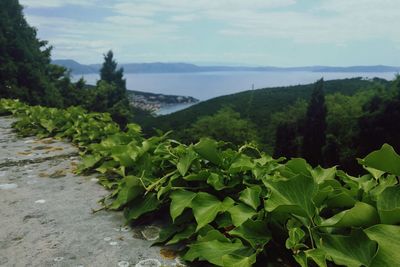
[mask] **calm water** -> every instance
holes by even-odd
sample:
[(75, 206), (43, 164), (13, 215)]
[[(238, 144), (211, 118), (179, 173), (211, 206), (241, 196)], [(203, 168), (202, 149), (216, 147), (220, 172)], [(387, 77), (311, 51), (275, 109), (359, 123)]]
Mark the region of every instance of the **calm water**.
[[(215, 97), (234, 93), (251, 89), (253, 84), (255, 88), (260, 88), (306, 84), (314, 82), (322, 77), (326, 80), (359, 77), (371, 78), (376, 77), (392, 80), (396, 73), (330, 73), (308, 72), (208, 72), (206, 73), (179, 73), (157, 74), (125, 74), (128, 89), (133, 90), (156, 93), (175, 95), (191, 96), (201, 100), (206, 100)], [(89, 84), (93, 84), (100, 78), (96, 73), (83, 76)], [(178, 111), (172, 108), (167, 113)]]

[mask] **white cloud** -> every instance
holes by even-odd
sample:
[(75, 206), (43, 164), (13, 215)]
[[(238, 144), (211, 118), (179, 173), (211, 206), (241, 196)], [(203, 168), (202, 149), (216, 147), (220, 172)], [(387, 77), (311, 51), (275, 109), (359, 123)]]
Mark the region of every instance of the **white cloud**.
[[(196, 23), (196, 29), (202, 29), (201, 33), (224, 38), (228, 36), (229, 41), (245, 37), (252, 40), (264, 42), (275, 39), (298, 43), (324, 44), (345, 47), (351, 43), (369, 40), (378, 40), (400, 44), (400, 36), (399, 32), (400, 24), (400, 0), (327, 0), (313, 1), (313, 5), (303, 5), (304, 1), (288, 0), (136, 0), (101, 1), (96, 0), (21, 0), (21, 3), (28, 6), (45, 8), (50, 7), (60, 7), (66, 5), (94, 5), (108, 8), (110, 14), (106, 17), (99, 18), (97, 22), (85, 22), (69, 19), (50, 17), (27, 16), (30, 23), (39, 29), (40, 33), (56, 47), (55, 53), (59, 54), (74, 50), (80, 50), (83, 58), (90, 48), (97, 54), (101, 50), (112, 48), (116, 50), (129, 51), (128, 47), (132, 47), (138, 44), (171, 44), (182, 45), (181, 41), (189, 39), (194, 32), (187, 31), (186, 22)], [(205, 60), (213, 60), (207, 56), (203, 56)], [(243, 52), (244, 57), (253, 57)], [(230, 45), (221, 43), (220, 46)], [(198, 53), (199, 60), (203, 59)], [(209, 27), (214, 23), (216, 27)]]
[(200, 18), (200, 16), (193, 14), (184, 14), (186, 15), (181, 15), (171, 16), (169, 20), (175, 22), (190, 22)]
[(29, 8), (30, 7), (40, 8), (59, 7), (70, 5), (89, 6), (94, 4), (99, 1), (97, 0), (20, 0), (20, 4)]

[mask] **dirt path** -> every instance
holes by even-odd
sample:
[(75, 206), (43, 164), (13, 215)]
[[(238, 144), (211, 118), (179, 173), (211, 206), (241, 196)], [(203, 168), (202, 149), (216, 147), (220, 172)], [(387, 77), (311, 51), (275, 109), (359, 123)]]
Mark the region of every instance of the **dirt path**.
[(159, 247), (150, 247), (152, 242), (140, 237), (156, 228), (148, 227), (140, 229), (132, 229), (124, 227), (124, 219), (121, 213), (103, 211), (93, 214), (92, 209), (100, 208), (96, 202), (108, 193), (97, 183), (94, 176), (85, 177), (72, 175), (72, 171), (78, 162), (77, 149), (70, 144), (49, 139), (41, 140), (33, 138), (19, 138), (12, 132), (11, 125), (13, 119), (5, 117), (0, 119), (0, 266), (126, 266), (176, 266), (175, 261), (161, 256)]

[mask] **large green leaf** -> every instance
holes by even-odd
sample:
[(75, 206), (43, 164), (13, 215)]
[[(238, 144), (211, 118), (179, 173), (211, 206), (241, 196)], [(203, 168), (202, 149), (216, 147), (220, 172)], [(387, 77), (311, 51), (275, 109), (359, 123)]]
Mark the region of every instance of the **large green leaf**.
[(224, 266), (223, 257), (241, 249), (244, 248), (243, 244), (238, 240), (232, 243), (228, 241), (223, 242), (219, 240), (213, 240), (209, 241), (202, 241), (189, 245), (189, 249), (187, 253), (183, 257), (183, 259), (189, 261), (193, 261), (196, 259), (205, 260), (217, 266)]
[(241, 154), (231, 165), (229, 169), (229, 173), (245, 172), (246, 171), (252, 170), (255, 166), (255, 164), (252, 159), (248, 156)]
[(271, 191), (270, 198), (265, 201), (265, 209), (269, 212), (276, 211), (293, 213), (305, 217), (312, 218), (315, 214), (316, 208), (312, 200), (317, 191), (318, 186), (312, 177), (303, 175), (297, 175), (292, 178), (287, 180), (275, 180), (263, 178), (263, 182)]
[(197, 195), (197, 194), (190, 191), (182, 190), (176, 190), (170, 194), (171, 201), (170, 206), (170, 214), (173, 221), (180, 215), (181, 215), (185, 208), (192, 207), (192, 201)]
[(229, 255), (224, 255), (222, 258), (223, 266), (226, 267), (249, 267), (254, 266), (252, 265), (256, 263), (256, 254), (253, 254), (249, 256), (245, 256), (238, 254), (227, 254)]
[(137, 199), (125, 212), (125, 217), (129, 220), (135, 220), (139, 218), (141, 216), (149, 212), (156, 210), (159, 206), (160, 204), (155, 193), (151, 193), (141, 198), (143, 199)]
[(368, 167), (383, 171), (400, 176), (400, 156), (394, 151), (393, 147), (385, 143), (380, 150), (372, 152), (367, 156), (364, 159), (360, 160), (360, 163)]
[(228, 209), (230, 205), (233, 205), (231, 198), (229, 201), (227, 199), (222, 202), (216, 197), (210, 194), (203, 192), (199, 192), (196, 196), (192, 201), (192, 208), (194, 216), (198, 225), (196, 231), (197, 231), (215, 219), (218, 213), (222, 212)]
[(194, 150), (203, 158), (217, 165), (219, 165), (223, 162), (221, 158), (220, 153), (218, 150), (218, 142), (214, 140), (206, 138), (202, 138), (194, 147)]
[(378, 252), (374, 258), (370, 266), (373, 267), (388, 267), (399, 266), (400, 260), (400, 226), (388, 225), (382, 225), (376, 225), (364, 230), (368, 237), (373, 240), (377, 242), (379, 247)]
[(383, 224), (396, 224), (400, 223), (400, 185), (395, 185), (397, 186), (387, 187), (377, 198), (377, 206), (380, 217)]
[(314, 169), (311, 171), (312, 175), (317, 182), (319, 184), (325, 181), (330, 180), (334, 180), (336, 175), (336, 167), (325, 169), (319, 166), (318, 167)]
[(319, 226), (338, 227), (365, 227), (373, 225), (379, 223), (379, 217), (377, 212), (375, 208), (368, 204), (361, 202), (357, 202), (354, 207), (348, 210), (343, 211), (323, 221)]
[(171, 245), (176, 244), (184, 240), (188, 239), (195, 233), (196, 227), (196, 226), (192, 224), (190, 225), (182, 231), (176, 234), (171, 240), (166, 243), (166, 245)]
[(197, 154), (192, 150), (191, 149), (187, 149), (187, 151), (184, 156), (180, 158), (178, 164), (177, 163), (177, 168), (179, 172), (182, 176), (185, 176), (189, 169), (193, 161), (197, 158)]
[(238, 205), (234, 206), (228, 210), (231, 216), (233, 224), (237, 227), (243, 224), (243, 223), (257, 214), (257, 212), (253, 209), (245, 204), (239, 203)]
[(118, 193), (117, 197), (109, 207), (111, 209), (120, 209), (120, 208), (139, 196), (144, 193), (144, 189), (138, 177), (132, 176), (126, 176), (123, 180), (120, 191)]
[(246, 241), (255, 249), (263, 248), (271, 239), (271, 235), (268, 229), (267, 221), (256, 220), (258, 221), (248, 220), (241, 225), (230, 231), (229, 234), (233, 236), (239, 237)]
[(240, 200), (251, 207), (256, 211), (260, 204), (260, 195), (262, 190), (260, 186), (251, 186), (253, 187), (249, 187), (242, 191), (240, 194), (239, 200)]
[(323, 235), (319, 243), (317, 243), (318, 247), (323, 250), (326, 254), (328, 258), (332, 259), (336, 264), (351, 267), (369, 266), (372, 260), (376, 253), (377, 247), (377, 243), (369, 239), (365, 233), (361, 230), (355, 230), (352, 234), (348, 236), (336, 235), (331, 235), (327, 234)]

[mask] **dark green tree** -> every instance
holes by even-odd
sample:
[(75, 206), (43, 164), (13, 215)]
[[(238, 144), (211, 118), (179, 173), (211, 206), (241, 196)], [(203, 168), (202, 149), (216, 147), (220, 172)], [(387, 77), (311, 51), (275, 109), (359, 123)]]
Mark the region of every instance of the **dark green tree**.
[(323, 164), (323, 155), (322, 151), (326, 143), (326, 117), (327, 111), (325, 103), (325, 97), (323, 87), (324, 87), (324, 83), (323, 79), (321, 79), (315, 83), (314, 87), (308, 107), (304, 126), (303, 131), (304, 135), (303, 136), (302, 155), (311, 165), (315, 166), (319, 164)]
[(364, 106), (364, 115), (359, 120), (359, 126), (360, 130), (359, 135), (355, 138), (354, 142), (357, 143), (358, 149), (358, 156), (362, 157), (369, 153), (369, 152), (381, 147), (385, 142), (393, 146), (395, 150), (400, 150), (400, 124), (398, 123), (400, 120), (400, 78), (398, 75), (388, 92), (373, 97), (369, 103)]
[(117, 63), (114, 58), (113, 52), (110, 50), (104, 56), (104, 61), (101, 69), (100, 70), (100, 77), (101, 81), (104, 81), (110, 84), (115, 86), (115, 90), (109, 95), (109, 99), (110, 107), (119, 102), (126, 97), (126, 81), (123, 77), (123, 68), (117, 69)]
[(274, 149), (274, 158), (282, 157), (282, 156), (287, 158), (298, 157), (299, 155), (298, 132), (297, 125), (298, 124), (294, 123), (285, 122), (277, 126), (276, 133), (275, 141), (276, 143)]
[(37, 33), (35, 28), (29, 26), (23, 15), (23, 7), (19, 4), (18, 0), (7, 0), (5, 1), (0, 1), (0, 97), (17, 98), (32, 104), (40, 104), (52, 106), (63, 106), (62, 97), (56, 85), (56, 81), (64, 76), (65, 69), (60, 70), (50, 63), (51, 61), (50, 57), (51, 47), (47, 45), (47, 41), (42, 41), (37, 38)]
[(104, 56), (104, 62), (100, 71), (100, 79), (98, 82), (96, 87), (91, 89), (88, 97), (90, 100), (87, 106), (87, 109), (99, 112), (109, 112), (114, 120), (119, 124), (123, 126), (132, 121), (133, 110), (128, 99), (126, 90), (126, 81), (123, 77), (123, 69), (121, 68), (117, 69), (117, 63), (114, 59), (113, 53), (111, 50), (106, 54)]

